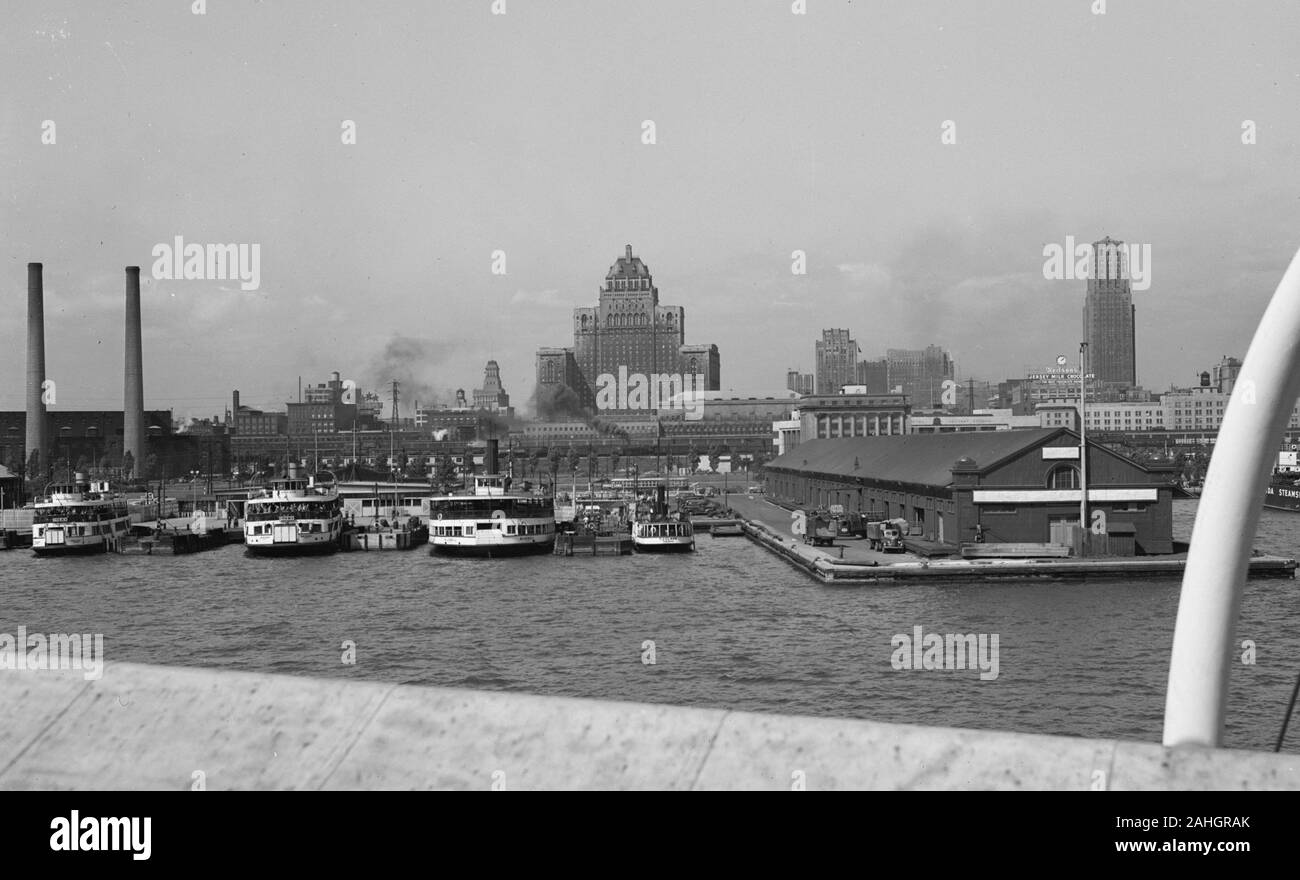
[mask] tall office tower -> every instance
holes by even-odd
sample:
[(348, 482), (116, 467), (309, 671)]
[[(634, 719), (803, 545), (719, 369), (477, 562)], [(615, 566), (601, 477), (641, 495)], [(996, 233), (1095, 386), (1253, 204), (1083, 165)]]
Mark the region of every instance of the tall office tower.
[(1122, 242), (1107, 238), (1093, 243), (1093, 268), (1088, 281), (1083, 316), (1083, 337), (1088, 346), (1088, 368), (1100, 384), (1128, 387), (1136, 385), (1135, 350), (1135, 308), (1132, 302), (1131, 284), (1126, 252)]
[(657, 287), (646, 264), (632, 253), (632, 246), (627, 244), (624, 256), (617, 259), (607, 273), (596, 306), (576, 308), (573, 313), (574, 342), (572, 348), (539, 348), (537, 355), (537, 381), (539, 386), (567, 386), (585, 409), (595, 410), (602, 375), (621, 382), (633, 375), (653, 376), (689, 373), (702, 378), (704, 391), (720, 389), (720, 365), (717, 345), (686, 345), (683, 307), (660, 304)]
[(499, 365), (495, 360), (489, 360), (485, 368), (485, 375), (483, 388), (474, 390), (473, 394), (474, 408), (479, 409), (497, 411), (511, 411), (509, 396), (505, 391), (501, 381)]
[(787, 389), (802, 395), (810, 395), (814, 393), (815, 387), (815, 379), (813, 374), (807, 374), (801, 373), (797, 370), (792, 369), (787, 371)]
[(861, 351), (847, 329), (823, 329), (822, 339), (815, 344), (816, 371), (815, 376), (815, 390), (817, 394), (838, 394), (842, 386), (857, 384), (857, 366)]
[(954, 384), (947, 386), (955, 395), (960, 396), (955, 384), (955, 364), (947, 352), (937, 345), (932, 345), (920, 350), (888, 349), (886, 355), (889, 391), (906, 394), (913, 409), (941, 408), (944, 404), (945, 381), (951, 380)]

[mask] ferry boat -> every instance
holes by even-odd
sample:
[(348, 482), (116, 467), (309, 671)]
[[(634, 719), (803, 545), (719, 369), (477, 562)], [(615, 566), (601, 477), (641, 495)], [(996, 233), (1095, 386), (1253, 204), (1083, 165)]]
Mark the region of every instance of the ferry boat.
[(34, 500), (32, 548), (37, 556), (48, 556), (81, 553), (100, 553), (116, 549), (119, 541), (129, 530), (130, 518), (126, 501), (122, 496), (111, 492), (108, 481), (89, 481), (85, 474), (77, 473), (71, 483), (49, 485), (45, 495)]
[(695, 536), (693, 524), (688, 518), (670, 517), (667, 512), (666, 487), (660, 485), (656, 491), (656, 497), (647, 515), (642, 515), (642, 505), (638, 505), (638, 514), (632, 525), (632, 536), (635, 549), (639, 552), (687, 552), (695, 550)]
[(256, 555), (300, 555), (332, 553), (339, 549), (343, 526), (343, 518), (340, 497), (332, 480), (320, 481), (300, 475), (297, 464), (291, 463), (284, 478), (274, 480), (258, 494), (251, 494), (245, 505), (244, 540), (248, 553)]
[(1297, 453), (1293, 451), (1283, 451), (1278, 454), (1273, 473), (1267, 486), (1263, 505), (1265, 508), (1295, 512), (1300, 512), (1300, 466), (1297, 462)]
[(695, 550), (694, 525), (688, 520), (653, 520), (639, 520), (633, 523), (632, 536), (635, 549), (639, 552), (678, 552)]
[(498, 556), (553, 552), (557, 527), (552, 496), (512, 491), (512, 478), (497, 473), (497, 440), (490, 439), (484, 458), (485, 474), (472, 475), (472, 487), (459, 493), (433, 496), (428, 499), (426, 510), (432, 553), (466, 556)]

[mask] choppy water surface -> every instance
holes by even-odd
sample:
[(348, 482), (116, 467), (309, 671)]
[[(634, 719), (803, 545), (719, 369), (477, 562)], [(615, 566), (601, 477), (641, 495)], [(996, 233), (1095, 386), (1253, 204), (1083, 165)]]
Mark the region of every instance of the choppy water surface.
[[(0, 553), (0, 632), (103, 632), (108, 659), (690, 705), (1058, 734), (1160, 740), (1178, 581), (834, 587), (818, 584), (744, 538), (702, 538), (694, 555), (581, 559), (445, 560), (419, 551), (280, 560), (251, 559), (237, 546), (193, 556), (38, 559), (25, 550)], [(1296, 581), (1249, 581), (1238, 634), (1257, 643), (1257, 664), (1233, 666), (1227, 746), (1271, 749), (1300, 663), (1300, 595)], [(919, 626), (926, 632), (999, 634), (999, 676), (986, 682), (974, 671), (895, 671), (890, 638)], [(1300, 556), (1300, 515), (1265, 510), (1255, 546), (1288, 557)], [(1175, 502), (1175, 536), (1189, 537), (1196, 501)], [(340, 663), (345, 638), (357, 642), (356, 666)], [(654, 640), (656, 664), (642, 663), (642, 643)], [(1295, 722), (1287, 751), (1300, 751), (1300, 722)]]

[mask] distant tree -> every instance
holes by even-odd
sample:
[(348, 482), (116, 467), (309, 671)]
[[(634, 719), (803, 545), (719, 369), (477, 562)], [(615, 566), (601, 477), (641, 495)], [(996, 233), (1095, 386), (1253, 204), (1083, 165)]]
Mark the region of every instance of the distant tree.
[(708, 460), (710, 470), (716, 473), (720, 464), (720, 449), (716, 445), (711, 447), (708, 452)]
[(558, 477), (560, 464), (562, 459), (562, 454), (557, 446), (549, 446), (547, 456), (549, 471), (553, 480)]
[(609, 459), (610, 477), (618, 475), (618, 470), (621, 458), (619, 451), (616, 449), (609, 454)]
[(122, 471), (124, 480), (130, 480), (134, 472), (135, 464), (133, 453), (126, 451), (122, 458)]
[(146, 454), (144, 461), (144, 471), (142, 475), (146, 480), (160, 478), (159, 469), (159, 460), (155, 453), (150, 452)]

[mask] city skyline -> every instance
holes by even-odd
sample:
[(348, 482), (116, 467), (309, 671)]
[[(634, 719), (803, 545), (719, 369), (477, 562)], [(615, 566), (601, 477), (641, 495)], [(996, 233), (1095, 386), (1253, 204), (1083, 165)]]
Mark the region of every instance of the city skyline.
[[(1300, 138), (1292, 107), (1300, 75), (1284, 63), (1286, 24), (1300, 24), (1300, 10), (1237, 11), (1176, 3), (1113, 8), (1104, 15), (1017, 2), (995, 8), (931, 3), (869, 11), (814, 3), (806, 16), (736, 4), (588, 5), (492, 16), (486, 5), (439, 8), (414, 26), (398, 11), (380, 10), (349, 26), (343, 5), (319, 4), (313, 17), (253, 2), (203, 16), (159, 2), (108, 9), (19, 8), (4, 40), (6, 156), (13, 171), (2, 209), (7, 309), (0, 316), (0, 410), (22, 408), (24, 265), (45, 264), (48, 374), (59, 381), (61, 409), (121, 406), (121, 268), (141, 265), (145, 407), (171, 406), (182, 419), (217, 414), (235, 384), (251, 406), (274, 407), (296, 399), (296, 376), (324, 377), (337, 368), (370, 387), (397, 378), (424, 400), (472, 386), (483, 361), (498, 360), (504, 384), (521, 403), (531, 397), (536, 349), (553, 343), (572, 310), (591, 304), (593, 272), (629, 241), (653, 263), (664, 298), (690, 309), (695, 337), (715, 341), (726, 364), (721, 388), (743, 395), (780, 392), (788, 366), (812, 373), (806, 342), (825, 327), (850, 327), (865, 353), (940, 343), (968, 375), (994, 379), (1077, 350), (1085, 281), (1044, 278), (1044, 247), (1112, 236), (1151, 247), (1153, 284), (1135, 296), (1139, 383), (1153, 389), (1182, 384), (1226, 350), (1241, 355), (1294, 246), (1275, 231), (1296, 227), (1288, 147)], [(156, 246), (185, 241), (260, 246), (260, 289), (246, 290), (232, 277), (185, 281), (152, 278)], [(639, 64), (619, 64), (618, 33), (638, 34)], [(261, 90), (268, 79), (315, 82), (308, 95)], [(1095, 124), (1085, 111), (1084, 95), (1106, 93), (1106, 125)], [(609, 73), (596, 81), (582, 73), (594, 63)], [(645, 121), (655, 122), (655, 144), (643, 143)], [(1011, 51), (1025, 63), (1008, 67), (997, 59)], [(1220, 48), (1200, 54), (1208, 33)], [(491, 274), (499, 250), (506, 274)]]

